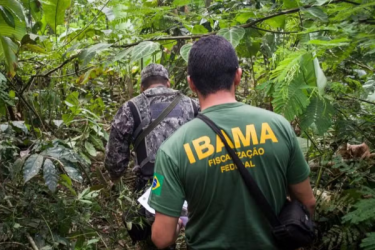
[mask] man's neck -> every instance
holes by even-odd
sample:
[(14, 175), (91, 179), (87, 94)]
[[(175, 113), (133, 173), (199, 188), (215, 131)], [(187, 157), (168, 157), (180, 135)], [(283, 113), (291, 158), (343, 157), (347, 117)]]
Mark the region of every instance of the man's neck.
[(198, 97), (199, 97), (200, 106), (202, 111), (212, 106), (228, 103), (233, 103), (237, 102), (235, 98), (234, 92), (233, 94), (232, 91), (226, 91), (222, 90), (224, 91), (219, 91), (213, 94), (210, 94), (203, 98), (203, 97), (199, 95)]
[(160, 87), (168, 87), (166, 86), (165, 85), (161, 83), (156, 83), (158, 84), (153, 84), (148, 87), (147, 89), (144, 89), (140, 92), (143, 92), (150, 89)]

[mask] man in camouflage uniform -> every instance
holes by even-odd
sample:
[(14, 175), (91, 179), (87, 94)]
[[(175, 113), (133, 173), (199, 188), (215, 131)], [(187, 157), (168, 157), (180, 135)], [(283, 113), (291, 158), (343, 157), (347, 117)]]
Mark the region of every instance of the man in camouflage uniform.
[[(142, 70), (141, 75), (141, 94), (135, 97), (123, 104), (116, 114), (112, 123), (109, 139), (106, 149), (105, 167), (108, 171), (112, 180), (115, 181), (121, 178), (128, 166), (130, 155), (130, 144), (133, 143), (133, 151), (135, 154), (135, 167), (133, 170), (137, 173), (136, 191), (142, 190), (148, 182), (152, 180), (154, 169), (155, 156), (158, 149), (164, 140), (165, 140), (182, 125), (191, 120), (197, 115), (199, 105), (197, 101), (183, 95), (177, 91), (170, 89), (170, 84), (167, 70), (161, 64), (151, 64)], [(173, 105), (173, 109), (166, 115), (164, 113), (165, 118), (155, 124), (152, 123), (162, 116), (163, 111)], [(154, 128), (150, 130), (149, 126)]]

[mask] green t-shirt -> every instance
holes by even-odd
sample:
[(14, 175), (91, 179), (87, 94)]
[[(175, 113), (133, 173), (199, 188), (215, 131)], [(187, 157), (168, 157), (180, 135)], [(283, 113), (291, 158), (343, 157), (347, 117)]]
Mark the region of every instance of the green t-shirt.
[[(186, 229), (186, 237), (188, 245), (193, 249), (277, 249), (274, 244), (269, 225), (261, 210), (250, 195), (241, 177), (218, 136), (201, 119), (194, 119), (181, 127), (162, 145), (157, 154), (153, 184), (149, 203), (157, 212), (174, 217), (179, 217), (184, 200), (188, 201), (189, 219)], [(288, 121), (281, 116), (265, 110), (237, 102), (213, 106), (204, 110), (203, 113), (215, 122), (225, 133), (230, 140), (229, 144), (235, 148), (239, 156), (276, 212), (279, 213), (286, 199), (288, 184), (297, 184), (307, 179), (310, 172), (309, 168), (300, 149), (295, 135)]]

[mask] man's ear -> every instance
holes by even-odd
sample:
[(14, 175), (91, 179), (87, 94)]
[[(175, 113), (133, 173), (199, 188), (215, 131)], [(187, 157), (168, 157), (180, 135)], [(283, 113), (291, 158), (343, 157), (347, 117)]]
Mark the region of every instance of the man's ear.
[(143, 85), (141, 84), (140, 89), (142, 93), (144, 90), (145, 90)]
[(197, 90), (195, 85), (193, 81), (190, 77), (191, 76), (187, 76), (187, 80), (190, 88), (194, 93), (197, 93)]
[(170, 89), (170, 84), (171, 86), (170, 81), (168, 81), (166, 85), (168, 89), (169, 87)]
[(243, 69), (239, 68), (236, 70), (234, 81), (234, 86), (237, 87), (240, 83), (242, 74), (242, 70)]

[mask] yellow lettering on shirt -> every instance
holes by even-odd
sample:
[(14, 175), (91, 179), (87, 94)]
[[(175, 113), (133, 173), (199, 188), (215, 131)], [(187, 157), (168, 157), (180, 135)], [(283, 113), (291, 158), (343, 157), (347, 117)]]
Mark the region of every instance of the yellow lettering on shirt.
[(260, 139), (260, 143), (263, 144), (264, 144), (266, 140), (270, 140), (277, 143), (278, 141), (273, 131), (269, 125), (268, 123), (262, 123), (261, 134)]
[(203, 136), (199, 138), (192, 141), (194, 147), (198, 157), (200, 160), (205, 158), (213, 154), (214, 152), (214, 146), (210, 144), (210, 138), (207, 136)]
[(246, 138), (243, 134), (239, 127), (232, 128), (232, 132), (234, 140), (235, 146), (237, 148), (241, 148), (241, 142), (243, 146), (246, 147), (250, 145), (250, 140), (252, 140), (252, 144), (255, 145), (259, 144), (258, 143), (258, 140), (254, 125), (252, 124), (250, 124), (246, 126)]
[[(224, 146), (225, 148), (225, 146), (220, 137), (218, 136), (220, 135), (216, 135), (216, 153), (221, 152), (223, 148)], [(222, 133), (229, 146), (232, 148), (234, 148), (232, 141), (230, 140), (226, 133), (222, 130), (221, 131)]]
[(191, 148), (189, 144), (190, 143), (186, 143), (185, 145), (184, 143), (184, 148), (187, 156), (189, 160), (190, 164), (192, 164), (196, 162), (196, 160), (194, 156)]

